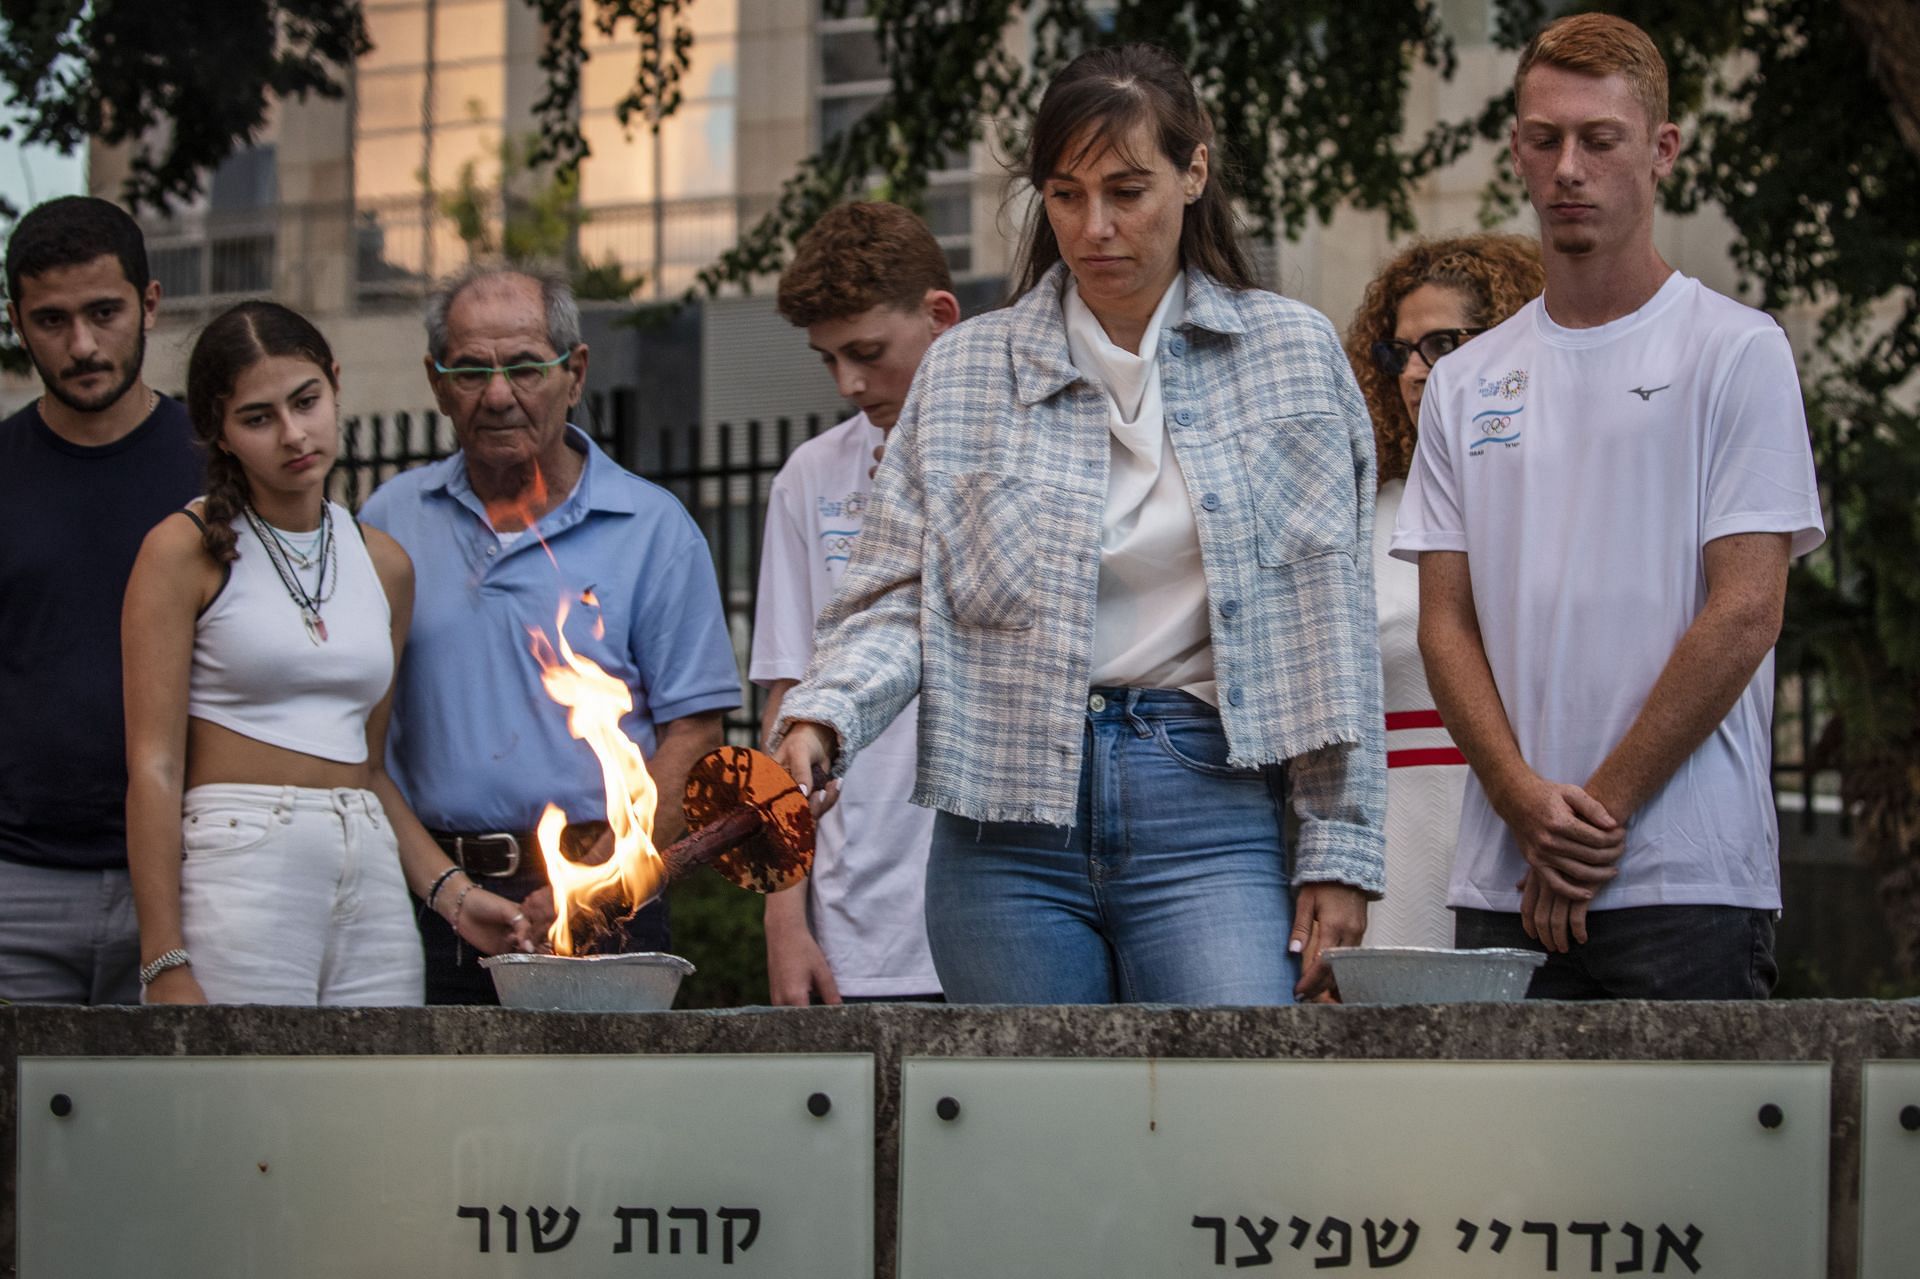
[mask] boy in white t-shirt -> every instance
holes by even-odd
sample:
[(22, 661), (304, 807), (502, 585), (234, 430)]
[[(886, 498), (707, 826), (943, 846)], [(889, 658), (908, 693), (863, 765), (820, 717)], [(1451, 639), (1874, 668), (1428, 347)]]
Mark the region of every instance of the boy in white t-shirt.
[(1541, 222), (1547, 291), (1515, 316), (1439, 361), (1425, 390), (1418, 451), (1393, 540), (1393, 554), (1420, 562), (1422, 653), (1441, 714), (1472, 766), (1449, 893), (1460, 946), (1524, 946), (1550, 953), (1529, 990), (1532, 997), (1759, 998), (1771, 993), (1773, 924), (1780, 902), (1770, 763), (1772, 665), (1790, 557), (1817, 547), (1824, 535), (1796, 367), (1775, 322), (1671, 270), (1652, 245), (1655, 184), (1672, 170), (1680, 135), (1667, 118), (1665, 63), (1643, 31), (1618, 18), (1587, 14), (1558, 21), (1538, 34), (1519, 63), (1511, 153)]
[[(892, 203), (854, 203), (832, 209), (801, 239), (778, 287), (777, 306), (784, 319), (802, 328), (858, 414), (796, 449), (774, 481), (768, 504), (749, 678), (769, 689), (762, 733), (776, 722), (781, 701), (809, 664), (815, 618), (833, 596), (860, 528), (875, 466), (928, 345), (960, 318), (945, 255), (919, 217)], [(767, 897), (765, 923), (771, 1000), (776, 1005), (939, 996), (940, 988), (929, 953), (924, 922), (924, 877), (933, 813), (908, 803), (916, 770), (917, 704), (913, 704), (859, 756), (841, 783), (839, 801), (819, 818), (814, 871), (808, 883)]]

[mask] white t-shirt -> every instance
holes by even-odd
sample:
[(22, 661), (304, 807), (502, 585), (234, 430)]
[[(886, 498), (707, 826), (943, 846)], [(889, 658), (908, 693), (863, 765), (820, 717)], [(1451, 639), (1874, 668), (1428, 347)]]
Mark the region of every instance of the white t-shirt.
[(1137, 355), (1113, 343), (1070, 279), (1062, 302), (1069, 352), (1077, 370), (1106, 389), (1109, 408), (1109, 469), (1098, 579), (1091, 684), (1178, 689), (1218, 706), (1208, 603), (1197, 525), (1167, 427), (1156, 352), (1161, 331), (1184, 320), (1184, 274), (1175, 274), (1148, 323)]
[[(1583, 784), (1626, 733), (1678, 642), (1707, 601), (1703, 549), (1710, 540), (1739, 533), (1788, 533), (1796, 557), (1825, 538), (1794, 356), (1773, 320), (1675, 272), (1640, 310), (1597, 328), (1565, 329), (1548, 317), (1542, 298), (1438, 362), (1424, 392), (1419, 444), (1393, 541), (1394, 556), (1414, 560), (1422, 550), (1468, 553), (1474, 604), (1491, 672), (1524, 760), (1545, 779)], [(1597, 894), (1593, 909), (1695, 904), (1778, 909), (1777, 826), (1769, 775), (1773, 664), (1770, 654), (1721, 725), (1630, 819), (1619, 877)], [(1467, 788), (1448, 900), (1454, 906), (1514, 912), (1525, 867), (1516, 842), (1473, 778)]]
[[(924, 918), (924, 881), (933, 812), (910, 804), (917, 761), (917, 700), (855, 758), (843, 780), (841, 799), (819, 822), (809, 898), (810, 923), (843, 995), (874, 997), (939, 993), (940, 988), (928, 949)], [(749, 676), (760, 685), (802, 677), (811, 655), (814, 621), (835, 593), (862, 525), (876, 449), (886, 436), (861, 413), (796, 448), (774, 480), (768, 501)]]

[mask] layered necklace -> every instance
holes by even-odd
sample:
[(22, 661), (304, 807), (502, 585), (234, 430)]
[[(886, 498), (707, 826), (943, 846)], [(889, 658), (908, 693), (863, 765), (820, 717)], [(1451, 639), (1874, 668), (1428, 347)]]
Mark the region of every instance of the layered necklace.
[[(287, 535), (264, 521), (249, 503), (242, 509), (249, 525), (260, 542), (288, 594), (299, 609), (310, 641), (316, 646), (328, 640), (328, 632), (319, 610), (331, 597), (337, 584), (337, 556), (330, 504), (323, 504), (321, 525), (313, 542), (304, 547), (296, 547)], [(318, 564), (313, 590), (309, 591), (299, 577), (299, 570)]]

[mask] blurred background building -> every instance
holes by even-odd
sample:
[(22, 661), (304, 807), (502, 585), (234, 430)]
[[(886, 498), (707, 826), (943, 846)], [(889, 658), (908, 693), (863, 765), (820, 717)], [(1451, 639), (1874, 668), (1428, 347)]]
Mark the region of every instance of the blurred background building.
[[(586, 23), (591, 54), (581, 77), (581, 129), (592, 149), (575, 188), (559, 188), (524, 164), (543, 81), (536, 13), (520, 0), (366, 0), (373, 49), (353, 70), (344, 100), (278, 103), (262, 138), (221, 165), (196, 203), (143, 221), (167, 302), (149, 365), (159, 386), (178, 389), (188, 337), (207, 316), (239, 297), (269, 294), (314, 316), (335, 343), (348, 376), (342, 394), (347, 413), (381, 413), (426, 404), (417, 302), (427, 282), (482, 250), (561, 247), (581, 268), (597, 385), (638, 385), (641, 429), (839, 411), (841, 404), (813, 357), (771, 310), (771, 279), (750, 294), (709, 299), (652, 332), (621, 325), (636, 303), (675, 298), (767, 208), (797, 163), (875, 104), (888, 86), (871, 19), (856, 0), (842, 17), (828, 16), (820, 0), (699, 0), (686, 9), (696, 37), (681, 107), (662, 121), (616, 118), (643, 51), (629, 31), (612, 41)], [(973, 310), (999, 300), (1025, 203), (1013, 200), (992, 142), (944, 157), (923, 207)], [(1391, 250), (1382, 217), (1348, 212), (1292, 241), (1257, 246), (1266, 282), (1345, 323), (1375, 265)], [(1506, 83), (1513, 57), (1487, 41), (1487, 0), (1442, 0), (1443, 21), (1460, 39), (1461, 69), (1450, 83), (1422, 71), (1408, 127), (1469, 114)], [(1472, 228), (1496, 149), (1486, 147), (1424, 184), (1415, 207), (1423, 233)], [(1711, 216), (1662, 220), (1659, 236), (1670, 260), (1718, 289), (1736, 291), (1724, 228)], [(90, 190), (113, 198), (125, 174), (125, 152), (96, 145), (87, 168)], [(0, 397), (0, 409), (33, 393), (18, 383)]]

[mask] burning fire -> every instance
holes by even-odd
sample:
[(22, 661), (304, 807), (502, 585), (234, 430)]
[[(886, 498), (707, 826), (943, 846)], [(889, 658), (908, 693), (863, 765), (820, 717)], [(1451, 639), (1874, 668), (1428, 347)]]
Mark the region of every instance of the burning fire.
[[(665, 869), (651, 838), (658, 794), (638, 747), (620, 728), (621, 719), (634, 708), (630, 690), (591, 659), (574, 653), (563, 632), (570, 604), (563, 596), (556, 618), (557, 650), (544, 634), (532, 630), (532, 653), (541, 666), (543, 687), (554, 701), (568, 708), (569, 733), (590, 745), (601, 765), (613, 842), (612, 858), (589, 866), (562, 855), (560, 835), (567, 822), (566, 813), (549, 802), (537, 827), (537, 839), (553, 890), (557, 917), (547, 936), (555, 954), (574, 955), (576, 915), (590, 932), (599, 912), (618, 901), (621, 916), (629, 916), (657, 893), (665, 878)], [(590, 591), (583, 594), (584, 604), (597, 604)]]

